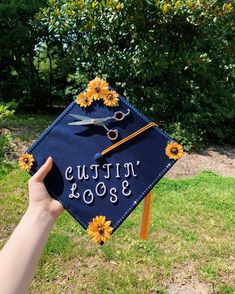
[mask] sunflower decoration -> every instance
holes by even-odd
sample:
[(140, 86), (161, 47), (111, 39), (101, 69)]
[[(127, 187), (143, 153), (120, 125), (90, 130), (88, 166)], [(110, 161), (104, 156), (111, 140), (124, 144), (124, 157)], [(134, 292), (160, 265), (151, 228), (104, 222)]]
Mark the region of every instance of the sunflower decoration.
[(95, 78), (95, 79), (89, 82), (88, 87), (88, 91), (90, 91), (91, 95), (91, 96), (94, 100), (98, 100), (102, 98), (106, 95), (108, 91), (109, 85), (106, 81), (103, 80), (98, 77)]
[(113, 91), (108, 91), (106, 95), (105, 95), (103, 99), (104, 101), (104, 105), (111, 107), (119, 106), (118, 105), (119, 100), (118, 96), (119, 96), (117, 92)]
[(87, 231), (90, 236), (91, 236), (93, 241), (100, 244), (106, 242), (110, 237), (113, 231), (113, 229), (111, 225), (111, 221), (107, 221), (105, 216), (95, 216), (97, 217), (93, 218), (91, 222), (90, 221), (88, 227)]
[(179, 144), (175, 142), (169, 142), (166, 147), (165, 150), (166, 155), (171, 159), (177, 160), (178, 159), (181, 157), (182, 157), (183, 153), (183, 147)]
[(19, 164), (19, 167), (23, 170), (30, 171), (31, 167), (32, 167), (35, 160), (34, 159), (32, 154), (28, 154), (26, 153), (22, 155), (21, 155), (18, 160)]
[(86, 107), (91, 105), (93, 101), (93, 97), (92, 99), (90, 91), (86, 91), (88, 92), (83, 92), (79, 94), (76, 98), (76, 103), (80, 105), (82, 107), (86, 108)]
[(117, 92), (109, 90), (109, 85), (105, 80), (101, 79), (97, 76), (96, 78), (89, 82), (87, 91), (79, 94), (76, 99), (76, 103), (85, 108), (89, 106), (93, 103), (94, 100), (101, 100), (101, 98), (104, 102), (104, 105), (111, 107), (113, 107), (118, 106), (118, 102), (119, 100)]

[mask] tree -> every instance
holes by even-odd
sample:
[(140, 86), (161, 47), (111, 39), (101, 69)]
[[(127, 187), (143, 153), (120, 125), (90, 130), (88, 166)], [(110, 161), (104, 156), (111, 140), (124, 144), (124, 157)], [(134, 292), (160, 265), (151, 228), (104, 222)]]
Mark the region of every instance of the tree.
[(0, 94), (3, 98), (5, 102), (14, 99), (22, 102), (26, 99), (34, 101), (38, 99), (41, 94), (42, 87), (41, 87), (37, 69), (36, 68), (34, 63), (35, 51), (35, 45), (40, 41), (40, 33), (33, 24), (34, 20), (34, 16), (41, 6), (45, 5), (46, 1), (38, 1), (34, 0), (29, 2), (25, 0), (7, 0), (0, 4), (0, 29), (1, 33), (0, 44), (0, 66), (1, 70), (0, 75), (1, 82), (0, 87)]
[(71, 58), (76, 66), (75, 76), (79, 76), (78, 80), (88, 80), (97, 75), (107, 77), (108, 81), (137, 106), (154, 119), (163, 123), (171, 124), (176, 121), (185, 134), (197, 134), (191, 139), (196, 141), (202, 133), (208, 137), (223, 141), (231, 141), (231, 137), (234, 132), (235, 111), (231, 106), (234, 102), (234, 45), (232, 31), (234, 27), (234, 9), (230, 2), (205, 0), (201, 1), (190, 0), (164, 1), (131, 0), (119, 1), (115, 0), (103, 1), (95, 1), (51, 0), (49, 6), (41, 10), (39, 18), (43, 24), (47, 26), (52, 35), (63, 43), (65, 54)]

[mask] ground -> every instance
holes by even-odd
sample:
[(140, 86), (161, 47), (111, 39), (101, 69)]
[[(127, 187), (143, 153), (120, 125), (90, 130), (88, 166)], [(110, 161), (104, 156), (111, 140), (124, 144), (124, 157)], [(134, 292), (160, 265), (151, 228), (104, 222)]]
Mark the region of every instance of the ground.
[[(195, 175), (205, 170), (212, 171), (224, 176), (230, 176), (235, 177), (235, 148), (229, 147), (218, 147), (208, 147), (205, 151), (201, 152), (197, 152), (185, 153), (183, 157), (173, 167), (166, 175), (167, 177), (174, 178), (182, 178)], [(173, 280), (168, 289), (169, 294), (202, 294), (215, 293), (213, 287), (214, 286), (209, 286), (204, 283), (200, 283), (196, 277), (196, 273), (192, 276), (187, 277), (186, 273), (176, 269), (173, 275)], [(230, 258), (233, 265), (232, 266), (235, 270), (235, 259), (231, 256)]]
[(190, 176), (194, 176), (202, 171), (209, 170), (224, 176), (231, 176), (235, 177), (235, 148), (230, 146), (224, 147), (217, 146), (215, 147), (210, 147), (206, 148), (203, 152), (197, 152), (185, 153), (183, 157), (179, 160), (167, 174), (168, 177), (173, 178), (181, 178)]

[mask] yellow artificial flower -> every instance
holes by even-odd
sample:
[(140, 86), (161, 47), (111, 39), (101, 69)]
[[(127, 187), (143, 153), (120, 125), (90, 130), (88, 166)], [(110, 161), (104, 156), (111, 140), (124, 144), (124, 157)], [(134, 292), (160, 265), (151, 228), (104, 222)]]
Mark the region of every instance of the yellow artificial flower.
[(91, 94), (88, 90), (87, 92), (83, 92), (79, 94), (76, 98), (76, 103), (78, 104), (82, 107), (86, 108), (86, 107), (91, 105), (93, 101), (92, 96), (91, 98)]
[(88, 227), (87, 231), (90, 236), (91, 236), (93, 241), (100, 244), (102, 242), (106, 242), (110, 237), (113, 231), (113, 229), (111, 225), (111, 221), (107, 221), (105, 216), (95, 216), (97, 217), (93, 218), (91, 222), (90, 221)]
[(107, 82), (97, 77), (94, 80), (90, 81), (88, 85), (88, 89), (91, 94), (91, 96), (94, 100), (98, 100), (102, 98), (107, 94), (109, 85)]
[(33, 165), (34, 161), (35, 161), (33, 157), (33, 155), (29, 154), (26, 153), (19, 157), (18, 161), (19, 163), (19, 167), (23, 170), (29, 171)]
[(175, 142), (171, 142), (166, 146), (165, 151), (166, 155), (171, 159), (177, 160), (178, 159), (181, 157), (182, 157), (183, 153), (183, 147), (179, 144)]
[(104, 105), (112, 107), (118, 106), (119, 99), (118, 96), (119, 96), (117, 92), (113, 91), (108, 91), (106, 95), (103, 99), (104, 101)]

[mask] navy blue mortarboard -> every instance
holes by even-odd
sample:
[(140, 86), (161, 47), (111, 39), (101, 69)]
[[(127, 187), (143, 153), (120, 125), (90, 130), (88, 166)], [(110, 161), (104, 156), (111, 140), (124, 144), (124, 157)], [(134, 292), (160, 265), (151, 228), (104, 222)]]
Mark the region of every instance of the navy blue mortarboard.
[(171, 138), (126, 100), (109, 87), (108, 83), (100, 79), (96, 78), (88, 84), (87, 89), (79, 95), (43, 133), (27, 151), (23, 156), (32, 156), (34, 160), (30, 171), (31, 175), (36, 172), (49, 156), (53, 157), (54, 162), (52, 170), (45, 179), (45, 184), (50, 194), (62, 203), (64, 207), (88, 232), (96, 242), (102, 243), (108, 240), (110, 236), (172, 166), (183, 153), (183, 148)]

